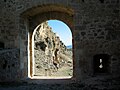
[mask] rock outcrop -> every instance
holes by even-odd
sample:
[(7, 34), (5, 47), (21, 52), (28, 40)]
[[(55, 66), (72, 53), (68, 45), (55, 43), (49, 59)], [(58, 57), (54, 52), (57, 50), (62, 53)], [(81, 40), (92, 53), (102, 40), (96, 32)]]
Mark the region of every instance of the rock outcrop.
[[(60, 68), (65, 67), (69, 69), (69, 70), (66, 71), (69, 77), (70, 76), (72, 75), (72, 53), (69, 53), (72, 51), (68, 51), (67, 47), (66, 47), (62, 41), (61, 41), (59, 36), (57, 36), (57, 34), (53, 32), (51, 27), (48, 24), (48, 22), (43, 22), (43, 23), (39, 25), (41, 26), (36, 30), (34, 37), (34, 58), (35, 60), (34, 67), (35, 65), (34, 70), (34, 75), (41, 76), (54, 76), (55, 72), (57, 72), (58, 73)], [(68, 76), (66, 75), (61, 75), (64, 76)]]

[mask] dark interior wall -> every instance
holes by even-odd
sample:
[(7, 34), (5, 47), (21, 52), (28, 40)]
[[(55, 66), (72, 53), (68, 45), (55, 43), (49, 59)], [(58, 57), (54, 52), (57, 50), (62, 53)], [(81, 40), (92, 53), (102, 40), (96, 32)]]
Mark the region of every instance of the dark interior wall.
[[(75, 77), (79, 79), (83, 79), (89, 76), (93, 75), (94, 70), (93, 68), (94, 64), (93, 63), (93, 59), (96, 54), (106, 54), (110, 55), (110, 70), (111, 74), (120, 73), (119, 68), (120, 70), (120, 18), (119, 14), (120, 6), (119, 0), (67, 0), (45, 0), (47, 1), (39, 0), (21, 0), (18, 1), (14, 0), (2, 0), (0, 3), (0, 42), (4, 42), (4, 47), (8, 49), (14, 48), (18, 48), (20, 50), (20, 54), (18, 58), (20, 59), (19, 63), (18, 64), (19, 68), (14, 68), (19, 71), (20, 77), (21, 78), (26, 78), (28, 74), (28, 69), (27, 65), (28, 61), (28, 33), (31, 28), (36, 28), (34, 27), (29, 27), (28, 23), (30, 18), (41, 13), (40, 15), (49, 11), (58, 11), (58, 9), (60, 13), (66, 13), (70, 15), (73, 15), (73, 25), (71, 21), (70, 20), (72, 19), (68, 19), (69, 23), (73, 29), (72, 28), (73, 38), (73, 43), (74, 47), (73, 51), (74, 55), (74, 64), (75, 70), (74, 68), (75, 73)], [(64, 8), (58, 8), (53, 10), (53, 7), (45, 8), (41, 8), (43, 5), (43, 7), (49, 5), (47, 4), (55, 6), (58, 5)], [(75, 12), (71, 14), (71, 8)], [(26, 14), (27, 10), (29, 13)], [(29, 10), (31, 11), (33, 12), (29, 12)], [(46, 14), (49, 16), (51, 15)], [(47, 15), (46, 18), (47, 20)], [(18, 75), (17, 73), (16, 76)]]
[(11, 49), (5, 50), (7, 49), (3, 50), (4, 49), (0, 50), (0, 82), (11, 82), (9, 81), (13, 82), (12, 81), (20, 80), (20, 71), (19, 66), (20, 68), (19, 64), (20, 60), (19, 57), (20, 59), (19, 55), (20, 57), (19, 50), (17, 49)]

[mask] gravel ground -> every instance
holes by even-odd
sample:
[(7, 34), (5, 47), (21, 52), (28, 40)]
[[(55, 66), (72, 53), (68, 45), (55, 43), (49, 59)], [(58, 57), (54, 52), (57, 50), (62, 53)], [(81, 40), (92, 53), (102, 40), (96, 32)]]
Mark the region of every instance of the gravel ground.
[(82, 82), (75, 82), (64, 84), (29, 84), (25, 82), (18, 82), (20, 83), (16, 82), (7, 83), (9, 82), (4, 83), (0, 83), (0, 90), (120, 90), (120, 77), (101, 77), (97, 76), (99, 77), (94, 77), (86, 80)]

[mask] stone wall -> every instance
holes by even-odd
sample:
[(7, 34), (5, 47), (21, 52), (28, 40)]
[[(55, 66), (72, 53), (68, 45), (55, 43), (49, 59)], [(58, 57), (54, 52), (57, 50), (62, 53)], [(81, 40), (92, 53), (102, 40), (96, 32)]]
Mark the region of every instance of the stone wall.
[(15, 79), (19, 80), (21, 76), (20, 73), (20, 68), (19, 70), (20, 65), (20, 61), (19, 56), (20, 58), (19, 50), (17, 49), (7, 49), (5, 50), (0, 50), (0, 82), (5, 82), (5, 81), (9, 82), (17, 80)]
[[(78, 80), (83, 80), (87, 78), (92, 78), (93, 72), (94, 72), (93, 67), (93, 57), (97, 54), (105, 54), (110, 55), (110, 69), (111, 75), (115, 74), (120, 75), (120, 43), (120, 11), (120, 1), (118, 0), (1, 0), (0, 5), (0, 42), (4, 42), (5, 48), (19, 48), (20, 50), (20, 55), (19, 60), (20, 58), (20, 67), (15, 69), (22, 71), (18, 73), (21, 75), (21, 79), (23, 78), (27, 78), (28, 76), (28, 62), (32, 62), (32, 50), (31, 45), (33, 32), (34, 30), (37, 26), (38, 25), (44, 21), (51, 19), (57, 19), (62, 21), (66, 23), (71, 29), (73, 37), (73, 54), (74, 70), (74, 74), (73, 79)], [(15, 76), (17, 75), (16, 73)]]
[[(68, 69), (64, 72), (69, 74), (66, 76), (72, 76), (73, 69), (72, 65), (73, 66), (72, 54), (70, 54), (70, 52), (73, 53), (70, 50), (68, 53), (67, 45), (66, 47), (62, 41), (61, 42), (59, 35), (58, 37), (57, 33), (54, 33), (52, 27), (49, 26), (47, 21), (42, 23), (41, 23), (37, 30), (35, 31), (34, 32), (34, 60), (35, 60), (34, 65), (34, 72), (33, 76), (53, 76), (53, 75), (51, 75), (56, 73), (59, 72), (59, 69), (65, 67), (63, 68)], [(59, 77), (65, 77), (65, 75), (56, 75)], [(54, 78), (55, 76), (55, 74), (54, 76)]]

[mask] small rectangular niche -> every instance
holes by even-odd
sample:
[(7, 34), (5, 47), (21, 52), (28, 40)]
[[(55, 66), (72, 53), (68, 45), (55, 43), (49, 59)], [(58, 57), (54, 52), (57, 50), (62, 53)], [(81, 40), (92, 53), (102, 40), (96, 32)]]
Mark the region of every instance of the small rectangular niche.
[(100, 0), (101, 3), (104, 3), (104, 0)]
[(110, 56), (107, 54), (98, 54), (94, 56), (93, 59), (93, 64), (94, 74), (98, 74), (109, 73), (110, 71), (110, 61), (109, 60)]
[(4, 48), (4, 43), (2, 42), (0, 42), (0, 50), (4, 49), (5, 47)]

